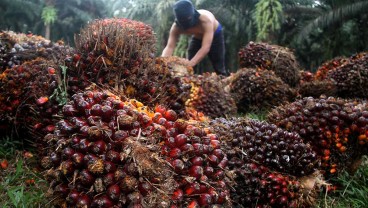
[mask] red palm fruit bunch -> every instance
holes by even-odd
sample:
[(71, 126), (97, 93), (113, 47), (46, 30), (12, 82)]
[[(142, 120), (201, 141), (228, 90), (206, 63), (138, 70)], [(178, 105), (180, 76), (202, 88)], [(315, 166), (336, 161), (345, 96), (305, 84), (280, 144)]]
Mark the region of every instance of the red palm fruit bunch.
[(319, 191), (326, 183), (317, 175), (308, 176), (299, 178), (271, 170), (266, 166), (252, 162), (248, 162), (238, 169), (234, 170), (235, 180), (234, 190), (232, 188), (232, 199), (237, 207), (259, 207), (263, 208), (274, 207), (286, 208), (309, 207), (314, 207), (316, 203), (316, 199)]
[(337, 86), (338, 92), (338, 96), (345, 98), (366, 98), (368, 95), (368, 53), (360, 53), (349, 58), (349, 61), (334, 70), (328, 72), (327, 78), (333, 80)]
[(309, 142), (317, 153), (322, 162), (321, 166), (327, 178), (335, 176), (339, 172), (345, 169), (349, 170), (349, 168), (367, 152), (368, 118), (368, 112), (367, 105), (354, 100), (349, 100), (339, 99), (331, 97), (327, 98), (324, 97), (318, 98), (307, 97), (286, 105), (281, 106), (273, 110), (268, 116), (268, 121), (275, 124), (279, 127), (297, 133), (303, 138), (305, 142)]
[(228, 202), (229, 192), (224, 181), (224, 170), (226, 166), (226, 155), (219, 152), (219, 141), (207, 134), (204, 129), (191, 125), (185, 120), (179, 119), (175, 111), (157, 105), (153, 113), (141, 103), (135, 100), (121, 100), (115, 95), (106, 91), (88, 89), (72, 96), (71, 100), (63, 106), (61, 120), (56, 123), (56, 128), (53, 134), (46, 135), (45, 140), (50, 143), (49, 155), (43, 158), (41, 162), (43, 166), (48, 169), (48, 175), (54, 195), (62, 206), (81, 207), (189, 207), (217, 205), (221, 206)]
[(61, 80), (59, 67), (52, 62), (47, 61), (41, 58), (37, 58), (37, 59), (23, 63), (22, 65), (17, 65), (6, 69), (0, 76), (0, 120), (9, 124), (11, 128), (17, 131), (17, 133), (31, 133), (36, 141), (48, 133), (53, 132), (54, 126), (52, 120), (52, 116), (57, 113), (60, 108), (59, 105), (60, 100), (57, 99), (61, 98), (57, 95)]
[(234, 118), (230, 119), (218, 118), (210, 122), (210, 126), (219, 138), (223, 145), (223, 149), (228, 156), (228, 164), (231, 169), (241, 168), (246, 163), (254, 162), (266, 166), (272, 170), (299, 177), (309, 175), (318, 170), (320, 166), (320, 162), (317, 157), (316, 153), (309, 144), (304, 142), (302, 138), (296, 133), (286, 131), (272, 124), (266, 122), (243, 118)]
[(155, 37), (152, 28), (144, 23), (127, 19), (113, 19), (96, 20), (85, 27), (78, 36), (76, 42), (78, 53), (68, 58), (69, 64), (68, 76), (71, 93), (85, 88), (91, 82), (110, 87), (128, 97), (137, 99), (149, 106), (153, 107), (157, 104), (166, 104), (166, 106), (179, 112), (184, 110), (184, 101), (189, 93), (189, 85), (184, 85), (179, 78), (172, 75), (168, 67), (165, 67), (161, 61), (153, 58), (155, 50)]
[(56, 61), (60, 59), (73, 51), (71, 47), (67, 46), (61, 41), (53, 42), (42, 37), (37, 35), (20, 33), (16, 33), (12, 31), (0, 31), (0, 72), (4, 71), (5, 69), (16, 65), (20, 65), (26, 61), (28, 61), (41, 57), (46, 59), (50, 61), (52, 60)]
[(237, 111), (237, 109), (235, 101), (229, 92), (225, 91), (225, 86), (220, 77), (214, 73), (206, 73), (202, 75), (196, 75), (184, 77), (182, 80), (186, 83), (191, 84), (191, 90), (189, 99), (186, 101), (185, 105), (188, 110), (194, 109), (199, 112), (201, 112), (206, 116), (214, 118), (218, 117), (222, 117), (234, 115)]
[(137, 74), (139, 70), (144, 70), (148, 65), (153, 64), (152, 58), (155, 51), (155, 38), (152, 27), (141, 22), (123, 18), (114, 18), (112, 19), (107, 19), (95, 20), (82, 29), (75, 39), (76, 48), (78, 52), (68, 59), (72, 62), (69, 67), (71, 69), (69, 73), (71, 77), (83, 78), (98, 84), (108, 85), (116, 88), (120, 87), (121, 80), (128, 79), (133, 74)]
[(230, 82), (228, 88), (234, 99), (239, 110), (245, 112), (252, 110), (256, 111), (259, 110), (266, 110), (273, 107), (293, 100), (296, 96), (296, 92), (286, 84), (278, 77), (272, 71), (252, 69), (243, 68), (239, 70), (229, 78)]
[(316, 71), (315, 75), (314, 76), (315, 79), (318, 80), (322, 81), (327, 79), (327, 75), (329, 71), (332, 71), (348, 62), (348, 59), (345, 57), (337, 57), (333, 59), (325, 62), (321, 64)]
[(240, 68), (257, 68), (274, 71), (276, 75), (282, 79), (286, 83), (290, 86), (293, 87), (297, 86), (301, 77), (299, 69), (300, 69), (299, 64), (296, 59), (292, 51), (288, 48), (275, 45), (270, 45), (266, 43), (261, 43), (249, 42), (246, 46), (241, 48), (238, 53), (239, 63)]

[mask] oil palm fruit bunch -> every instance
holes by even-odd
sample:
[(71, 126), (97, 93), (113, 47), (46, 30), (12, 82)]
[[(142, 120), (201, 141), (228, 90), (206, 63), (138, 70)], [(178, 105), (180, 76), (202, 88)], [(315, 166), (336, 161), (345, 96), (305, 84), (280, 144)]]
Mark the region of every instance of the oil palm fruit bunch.
[(233, 202), (236, 207), (250, 207), (288, 207), (292, 208), (301, 207), (314, 207), (316, 203), (316, 199), (321, 188), (325, 183), (320, 177), (320, 175), (313, 175), (299, 178), (297, 177), (281, 173), (271, 170), (266, 166), (252, 162), (249, 162), (234, 171), (235, 182), (231, 193)]
[(342, 170), (349, 170), (350, 167), (365, 154), (367, 154), (367, 147), (368, 111), (367, 104), (354, 100), (347, 100), (330, 97), (328, 98), (324, 97), (318, 98), (306, 97), (286, 105), (280, 106), (272, 111), (268, 116), (268, 121), (275, 124), (279, 127), (289, 131), (298, 133), (305, 141), (311, 144), (321, 160), (321, 167), (326, 178), (334, 177)]
[(138, 71), (146, 68), (148, 64), (153, 64), (153, 55), (155, 51), (155, 42), (156, 40), (151, 27), (141, 22), (123, 18), (115, 18), (111, 19), (106, 19), (96, 20), (81, 29), (80, 33), (76, 36), (75, 41), (77, 52), (70, 58), (73, 64), (70, 72), (73, 77), (81, 77), (86, 78), (91, 81), (98, 84), (107, 84), (113, 87), (119, 87), (121, 80), (127, 79), (132, 74), (137, 74)]
[(224, 180), (224, 170), (226, 166), (226, 155), (220, 151), (220, 142), (203, 128), (197, 127), (182, 119), (178, 119), (178, 115), (172, 110), (159, 105), (152, 111), (146, 106), (136, 100), (120, 98), (108, 91), (91, 88), (73, 95), (71, 99), (62, 109), (62, 113), (53, 133), (46, 135), (44, 139), (50, 144), (49, 155), (41, 159), (42, 166), (46, 168), (54, 195), (62, 206), (78, 207), (185, 207), (228, 206), (229, 191)]
[(333, 59), (325, 62), (316, 70), (315, 77), (316, 80), (321, 80), (319, 81), (325, 80), (327, 79), (327, 75), (329, 71), (332, 71), (348, 62), (348, 59), (345, 57), (337, 57)]
[(327, 78), (333, 80), (337, 86), (338, 92), (338, 96), (345, 98), (367, 98), (368, 94), (368, 53), (361, 53), (353, 56), (349, 58), (349, 62), (342, 65), (334, 70), (328, 72)]
[(158, 63), (166, 66), (169, 70), (175, 77), (179, 77), (193, 75), (194, 73), (193, 67), (192, 67), (188, 65), (188, 60), (180, 57), (174, 56), (170, 56), (168, 57), (157, 57), (156, 60), (156, 65), (158, 61)]
[(293, 100), (296, 96), (295, 90), (291, 88), (286, 84), (278, 77), (272, 71), (243, 68), (238, 70), (237, 72), (230, 77), (230, 83), (228, 87), (229, 91), (235, 99), (238, 110), (245, 112), (252, 110), (256, 111), (259, 110), (266, 110), (273, 107)]
[(62, 104), (64, 98), (66, 100), (66, 94), (62, 94), (61, 88), (62, 84), (61, 73), (61, 69), (54, 62), (50, 62), (42, 58), (38, 58), (31, 61), (27, 61), (21, 65), (16, 65), (10, 68), (8, 68), (0, 74), (0, 120), (9, 124), (11, 129), (15, 130), (18, 133), (31, 133), (36, 143), (48, 133), (52, 132), (54, 128), (52, 120), (52, 116), (57, 113), (60, 108), (59, 104)]
[(157, 104), (165, 103), (169, 107), (175, 109), (178, 113), (184, 109), (184, 104), (185, 96), (188, 96), (190, 86), (184, 86), (179, 78), (174, 77), (171, 73), (168, 67), (159, 60), (154, 60), (155, 44), (156, 40), (152, 29), (150, 26), (140, 22), (122, 18), (97, 20), (91, 23), (81, 30), (80, 34), (76, 37), (76, 43), (78, 52), (68, 58), (69, 76), (72, 83), (68, 83), (73, 93), (79, 89), (83, 89), (91, 82), (110, 87), (128, 97), (137, 99), (149, 106), (153, 107)]
[(266, 166), (272, 170), (299, 177), (309, 175), (316, 171), (319, 168), (320, 164), (316, 153), (309, 144), (304, 142), (302, 138), (297, 133), (289, 132), (277, 127), (276, 125), (267, 123), (267, 122), (244, 118), (233, 118), (229, 119), (220, 118), (210, 121), (211, 130), (219, 136), (219, 139), (222, 143), (223, 149), (228, 156), (230, 170), (231, 169), (241, 168), (246, 163), (254, 162)]
[(50, 61), (52, 60), (56, 61), (60, 59), (73, 51), (73, 48), (67, 46), (61, 41), (53, 42), (42, 37), (37, 35), (20, 33), (16, 33), (12, 31), (0, 31), (0, 72), (4, 71), (6, 68), (11, 67), (15, 65), (20, 65), (26, 61), (29, 61), (37, 58), (38, 57), (42, 57)]
[(194, 109), (199, 112), (201, 112), (205, 115), (212, 118), (228, 116), (233, 115), (237, 112), (237, 109), (235, 101), (229, 92), (225, 91), (225, 87), (220, 76), (219, 76), (214, 73), (206, 73), (202, 75), (198, 75), (188, 76), (183, 78), (185, 84), (186, 83), (191, 84), (191, 88), (190, 95), (189, 99), (186, 101), (185, 105), (187, 109)]
[(266, 43), (256, 43), (251, 41), (244, 47), (240, 48), (238, 54), (239, 64), (240, 68), (257, 68), (274, 71), (276, 75), (282, 79), (286, 83), (290, 86), (293, 87), (297, 86), (301, 77), (299, 69), (300, 69), (299, 64), (296, 59), (293, 53), (290, 49), (283, 47), (275, 45), (270, 45)]

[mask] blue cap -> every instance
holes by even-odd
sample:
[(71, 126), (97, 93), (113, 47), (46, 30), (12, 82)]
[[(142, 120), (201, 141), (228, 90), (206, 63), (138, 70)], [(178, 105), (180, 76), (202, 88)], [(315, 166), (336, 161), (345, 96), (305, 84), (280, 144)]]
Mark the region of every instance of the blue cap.
[(194, 7), (191, 1), (187, 0), (179, 0), (174, 4), (173, 8), (174, 14), (176, 19), (175, 20), (176, 24), (181, 28), (185, 30), (196, 25), (198, 22), (200, 14), (198, 12)]

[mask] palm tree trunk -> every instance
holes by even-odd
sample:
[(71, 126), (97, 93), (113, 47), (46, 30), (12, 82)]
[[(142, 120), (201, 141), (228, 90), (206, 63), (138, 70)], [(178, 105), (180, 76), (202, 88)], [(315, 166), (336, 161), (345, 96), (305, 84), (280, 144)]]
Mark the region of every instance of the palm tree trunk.
[(50, 36), (51, 26), (50, 24), (46, 24), (45, 27), (45, 38), (49, 40), (50, 40)]

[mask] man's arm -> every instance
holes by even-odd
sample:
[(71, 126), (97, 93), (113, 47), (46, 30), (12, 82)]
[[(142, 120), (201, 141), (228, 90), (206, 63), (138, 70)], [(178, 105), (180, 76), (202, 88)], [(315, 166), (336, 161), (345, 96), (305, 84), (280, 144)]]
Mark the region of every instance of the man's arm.
[(163, 51), (161, 56), (163, 57), (172, 56), (173, 53), (180, 35), (180, 33), (174, 22), (170, 30), (168, 41), (166, 46)]
[(194, 67), (196, 65), (207, 55), (210, 50), (213, 39), (214, 33), (213, 25), (211, 21), (207, 21), (203, 23), (204, 30), (204, 34), (202, 40), (202, 45), (198, 52), (196, 54), (190, 61), (190, 65)]

